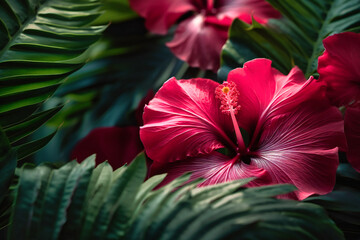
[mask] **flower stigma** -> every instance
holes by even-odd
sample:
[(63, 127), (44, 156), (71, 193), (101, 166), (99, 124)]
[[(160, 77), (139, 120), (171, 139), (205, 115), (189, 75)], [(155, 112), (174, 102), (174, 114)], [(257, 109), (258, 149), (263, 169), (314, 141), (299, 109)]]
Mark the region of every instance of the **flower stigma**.
[(223, 93), (227, 94), (230, 90), (230, 88), (228, 87), (223, 87), (222, 89)]

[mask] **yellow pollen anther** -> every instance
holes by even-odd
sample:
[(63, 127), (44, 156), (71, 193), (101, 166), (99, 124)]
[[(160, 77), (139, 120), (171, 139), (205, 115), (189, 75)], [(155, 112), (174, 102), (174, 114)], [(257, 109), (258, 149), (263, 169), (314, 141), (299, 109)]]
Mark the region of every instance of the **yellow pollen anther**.
[(230, 90), (230, 88), (228, 87), (223, 87), (222, 90), (223, 93), (227, 94)]

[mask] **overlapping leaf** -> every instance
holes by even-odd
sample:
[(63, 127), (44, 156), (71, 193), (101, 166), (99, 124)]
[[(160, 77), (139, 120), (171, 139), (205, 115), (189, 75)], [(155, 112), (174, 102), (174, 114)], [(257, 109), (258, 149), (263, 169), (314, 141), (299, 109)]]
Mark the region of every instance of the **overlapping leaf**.
[(16, 155), (14, 151), (11, 147), (7, 137), (0, 127), (0, 239), (2, 233), (1, 229), (7, 226), (10, 213), (10, 207), (12, 203), (12, 199), (10, 193), (9, 187), (16, 167)]
[(16, 188), (16, 200), (14, 205), (11, 225), (8, 230), (8, 239), (157, 239), (272, 239), (343, 239), (342, 234), (327, 216), (321, 207), (311, 204), (287, 200), (279, 200), (272, 197), (295, 189), (289, 185), (279, 185), (247, 189), (238, 189), (252, 179), (248, 179), (201, 188), (196, 187), (200, 180), (185, 184), (190, 174), (181, 177), (160, 189), (151, 191), (164, 177), (163, 175), (156, 176), (143, 182), (146, 172), (145, 155), (139, 155), (130, 166), (124, 166), (114, 172), (106, 162), (94, 169), (94, 155), (81, 163), (71, 162), (59, 168), (48, 165), (33, 166), (25, 165), (18, 171), (19, 182)]
[[(59, 88), (55, 95), (48, 104), (67, 102), (60, 114), (51, 120), (49, 129), (42, 129), (50, 131), (63, 122), (62, 128), (55, 137), (36, 157), (36, 162), (42, 162), (50, 157), (48, 153), (55, 153), (61, 159), (68, 159), (74, 144), (96, 127), (138, 125), (139, 121), (134, 116), (134, 112), (142, 98), (146, 96), (149, 90), (154, 92), (167, 80), (173, 76), (180, 78), (189, 78), (201, 74), (216, 78), (215, 73), (210, 76), (209, 72), (205, 72), (198, 69), (189, 68), (187, 64), (177, 59), (164, 44), (171, 37), (149, 34), (145, 27), (143, 19), (138, 18), (111, 24), (104, 33), (104, 37), (94, 45), (90, 54), (92, 57), (90, 62), (80, 70), (70, 76), (67, 82)], [(118, 11), (119, 16), (127, 9), (115, 8), (111, 12)], [(124, 0), (115, 0), (114, 2), (121, 2)]]
[(326, 37), (332, 34), (347, 31), (360, 31), (360, 0), (304, 0), (296, 1), (286, 0), (282, 1), (268, 0), (271, 4), (281, 12), (284, 17), (278, 20), (271, 20), (268, 26), (263, 26), (254, 21), (252, 25), (245, 24), (239, 20), (234, 21), (233, 25), (231, 26), (229, 39), (223, 48), (222, 57), (222, 66), (220, 72), (221, 78), (225, 78), (230, 69), (241, 66), (244, 62), (257, 57), (270, 58), (273, 62), (273, 66), (286, 74), (294, 65), (299, 66), (303, 71), (307, 77), (316, 73), (317, 63), (317, 59), (323, 50), (322, 40)]
[(341, 229), (344, 233), (347, 239), (360, 239), (360, 210), (359, 206), (360, 198), (360, 174), (352, 168), (349, 164), (345, 163), (341, 163), (337, 171), (337, 182), (334, 190), (330, 193), (326, 195), (320, 196), (314, 196), (304, 200), (307, 202), (312, 202), (324, 207), (329, 213), (331, 217)]
[(96, 27), (88, 25), (100, 15), (98, 0), (85, 0), (81, 1), (69, 0), (2, 0), (0, 6), (0, 123), (12, 146), (16, 146), (19, 159), (26, 157), (46, 144), (49, 140), (50, 136), (28, 143), (24, 139), (38, 128), (56, 113), (60, 107), (41, 112), (36, 112), (40, 105), (52, 95), (64, 78), (81, 67), (87, 59), (83, 52), (99, 38), (101, 31), (105, 28), (101, 26)]

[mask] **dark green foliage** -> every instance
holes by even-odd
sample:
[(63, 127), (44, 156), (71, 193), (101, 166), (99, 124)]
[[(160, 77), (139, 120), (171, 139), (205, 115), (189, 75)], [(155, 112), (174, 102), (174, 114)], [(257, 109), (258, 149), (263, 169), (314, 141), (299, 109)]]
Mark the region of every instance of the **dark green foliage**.
[(94, 169), (94, 155), (80, 164), (71, 162), (59, 168), (45, 164), (37, 167), (25, 165), (17, 172), (19, 180), (15, 190), (16, 198), (13, 208), (11, 225), (8, 229), (8, 239), (154, 239), (158, 240), (163, 239), (273, 239), (343, 239), (342, 234), (327, 216), (321, 207), (312, 204), (286, 200), (279, 200), (272, 197), (295, 189), (291, 185), (278, 185), (247, 189), (238, 188), (252, 180), (247, 179), (201, 188), (195, 187), (201, 180), (188, 183), (189, 174), (183, 176), (156, 191), (149, 191), (163, 180), (163, 175), (156, 176), (143, 182), (146, 172), (145, 158), (142, 153), (129, 166), (125, 166), (113, 172), (110, 166), (105, 162)]
[(0, 124), (8, 137), (11, 145), (16, 147), (18, 158), (22, 159), (36, 151), (48, 142), (53, 134), (30, 143), (25, 142), (25, 138), (32, 133), (59, 111), (60, 107), (53, 108), (47, 111), (36, 112), (42, 103), (50, 97), (62, 82), (64, 78), (81, 67), (86, 60), (85, 50), (100, 37), (103, 26), (89, 26), (89, 24), (99, 16), (99, 0), (93, 0), (80, 1), (70, 0), (1, 0), (0, 6)]
[(9, 221), (8, 221), (10, 213), (10, 207), (12, 203), (13, 199), (12, 200), (11, 190), (9, 189), (16, 166), (16, 155), (15, 151), (11, 148), (10, 144), (5, 134), (0, 127), (0, 240), (2, 236), (2, 229), (8, 225)]
[[(178, 79), (189, 78), (196, 76), (217, 79), (215, 74), (188, 67), (188, 65), (175, 57), (164, 44), (171, 39), (171, 35), (161, 36), (150, 34), (145, 28), (143, 19), (138, 18), (111, 24), (103, 34), (103, 38), (94, 45), (90, 50), (91, 61), (78, 71), (70, 76), (68, 80), (61, 86), (52, 98), (46, 105), (52, 105), (60, 103), (65, 105), (61, 112), (49, 122), (48, 128), (44, 129), (44, 135), (51, 133), (59, 124), (63, 124), (57, 135), (36, 157), (36, 162), (41, 162), (50, 158), (54, 161), (61, 159), (69, 159), (69, 153), (77, 141), (84, 137), (93, 129), (98, 127), (139, 125), (141, 117), (134, 114), (140, 101), (146, 96), (150, 89), (154, 94), (165, 81), (174, 76)], [(56, 153), (57, 159), (47, 155), (49, 152)], [(121, 15), (121, 9), (118, 10)], [(122, 0), (114, 0), (121, 2)]]
[(352, 168), (349, 164), (345, 163), (341, 163), (337, 171), (337, 182), (334, 190), (330, 193), (326, 195), (312, 197), (305, 199), (306, 202), (310, 202), (315, 203), (325, 208), (328, 212), (331, 217), (341, 229), (345, 235), (347, 240), (356, 240), (360, 238), (360, 209), (359, 205), (360, 201), (360, 174)]
[(347, 31), (360, 32), (360, 0), (302, 0), (298, 1), (286, 0), (279, 1), (275, 0), (268, 0), (268, 2), (281, 12), (284, 17), (278, 20), (271, 20), (266, 28), (254, 21), (252, 26), (238, 20), (234, 21), (231, 27), (229, 39), (223, 48), (222, 57), (222, 66), (219, 72), (222, 79), (226, 79), (227, 73), (232, 69), (240, 66), (247, 61), (259, 57), (271, 59), (274, 67), (286, 74), (295, 64), (301, 68), (307, 77), (316, 73), (318, 56), (322, 53), (323, 49), (322, 40), (332, 34)]

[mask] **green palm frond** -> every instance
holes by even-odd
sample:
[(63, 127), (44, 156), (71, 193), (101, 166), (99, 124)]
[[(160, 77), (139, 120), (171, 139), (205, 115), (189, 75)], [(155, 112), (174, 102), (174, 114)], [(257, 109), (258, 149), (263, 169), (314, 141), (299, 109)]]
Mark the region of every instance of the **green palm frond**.
[(1, 229), (8, 225), (9, 221), (10, 211), (13, 199), (12, 198), (11, 190), (9, 189), (14, 173), (17, 164), (16, 159), (16, 155), (15, 151), (11, 147), (7, 137), (0, 127), (0, 239), (1, 237)]
[(323, 209), (317, 205), (287, 200), (280, 200), (272, 197), (294, 190), (292, 185), (278, 185), (246, 189), (239, 188), (252, 180), (247, 179), (201, 188), (196, 187), (201, 180), (187, 183), (190, 175), (186, 174), (158, 190), (150, 191), (163, 180), (164, 175), (154, 176), (143, 183), (146, 173), (145, 155), (139, 155), (129, 166), (125, 166), (113, 172), (109, 164), (105, 162), (94, 169), (94, 155), (80, 164), (71, 162), (59, 168), (48, 165), (33, 166), (25, 165), (17, 172), (19, 180), (15, 190), (16, 199), (12, 211), (12, 220), (8, 230), (9, 239), (150, 239), (255, 239), (343, 239), (342, 233), (326, 215)]
[(89, 46), (99, 39), (100, 35), (104, 28), (103, 26), (90, 26), (88, 25), (100, 15), (99, 8), (100, 4), (98, 0), (84, 0), (80, 1), (72, 0), (2, 0), (0, 4), (0, 116), (0, 123), (12, 146), (16, 148), (18, 159), (22, 159), (45, 145), (49, 141), (50, 136), (29, 143), (23, 140), (59, 111), (61, 107), (57, 107), (41, 112), (37, 111), (42, 103), (50, 97), (66, 77), (81, 67), (86, 60), (85, 52)]

